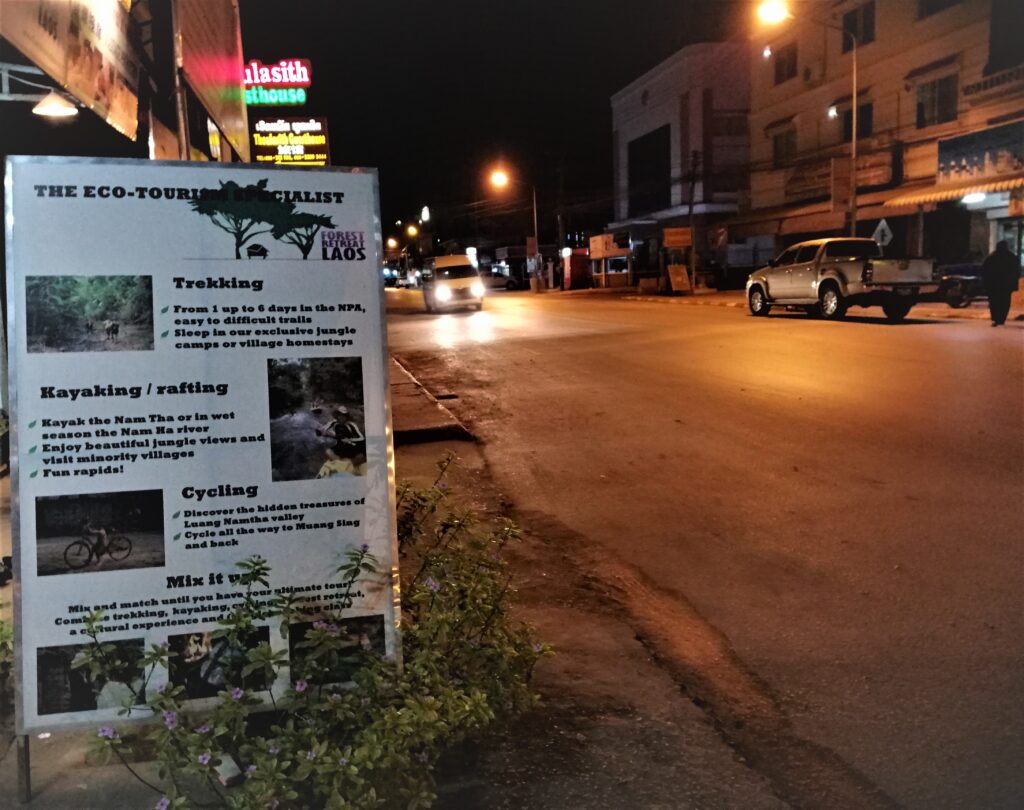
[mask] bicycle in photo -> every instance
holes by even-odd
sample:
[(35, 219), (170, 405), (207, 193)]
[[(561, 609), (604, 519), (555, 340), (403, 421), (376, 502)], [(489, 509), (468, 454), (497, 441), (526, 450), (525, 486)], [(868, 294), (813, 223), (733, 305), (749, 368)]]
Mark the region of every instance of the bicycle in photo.
[(90, 535), (83, 534), (81, 538), (70, 543), (66, 548), (64, 554), (65, 561), (69, 568), (77, 570), (86, 566), (95, 558), (97, 563), (104, 552), (114, 561), (121, 561), (128, 557), (132, 550), (132, 542), (129, 537), (112, 529), (108, 532), (105, 545), (101, 552), (97, 553), (96, 545), (97, 539)]

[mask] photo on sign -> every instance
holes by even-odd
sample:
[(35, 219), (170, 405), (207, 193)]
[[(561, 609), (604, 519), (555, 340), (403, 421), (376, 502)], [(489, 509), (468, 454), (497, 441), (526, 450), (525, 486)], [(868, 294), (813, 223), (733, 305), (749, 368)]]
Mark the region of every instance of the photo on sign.
[(122, 708), (128, 700), (137, 705), (144, 703), (141, 661), (144, 649), (144, 639), (109, 641), (113, 648), (107, 656), (113, 665), (95, 681), (91, 680), (86, 667), (82, 667), (84, 650), (92, 643), (44, 647), (37, 649), (37, 710), (40, 715)]
[(362, 363), (360, 357), (328, 357), (300, 359), (268, 359), (268, 390), (272, 481), (306, 480), (365, 475), (367, 463), (363, 395)]
[(35, 502), (37, 575), (42, 576), (82, 573), (97, 573), (164, 566), (165, 562), (165, 546), (162, 490), (141, 490), (134, 491), (38, 497)]
[(269, 630), (266, 626), (252, 629), (242, 647), (233, 647), (228, 637), (216, 637), (210, 632), (198, 632), (169, 636), (168, 647), (170, 654), (168, 678), (171, 684), (184, 688), (186, 700), (214, 697), (221, 692), (237, 686), (254, 691), (262, 691), (269, 688), (263, 672), (255, 672), (243, 677), (242, 669), (248, 662), (247, 653), (262, 643), (269, 643)]
[(25, 278), (26, 290), (25, 314), (28, 352), (35, 353), (131, 351), (151, 351), (154, 347), (152, 276), (70, 276), (29, 276)]
[[(385, 653), (385, 627), (383, 614), (336, 620), (298, 623), (289, 625), (289, 655), (292, 679), (302, 678), (314, 684), (343, 683), (351, 681), (356, 671), (367, 663), (369, 657), (383, 657)], [(312, 659), (309, 654), (313, 641), (308, 636), (313, 629), (338, 638), (338, 646), (325, 656)]]

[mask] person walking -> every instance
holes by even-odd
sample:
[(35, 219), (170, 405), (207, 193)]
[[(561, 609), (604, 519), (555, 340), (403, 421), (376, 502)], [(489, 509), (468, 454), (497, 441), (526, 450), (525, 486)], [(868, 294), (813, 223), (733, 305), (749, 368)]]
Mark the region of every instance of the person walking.
[(1009, 313), (1012, 293), (1017, 290), (1020, 276), (1020, 266), (1018, 258), (1009, 248), (1008, 242), (1004, 240), (997, 243), (996, 248), (982, 263), (981, 272), (982, 281), (986, 290), (993, 327), (1003, 325)]

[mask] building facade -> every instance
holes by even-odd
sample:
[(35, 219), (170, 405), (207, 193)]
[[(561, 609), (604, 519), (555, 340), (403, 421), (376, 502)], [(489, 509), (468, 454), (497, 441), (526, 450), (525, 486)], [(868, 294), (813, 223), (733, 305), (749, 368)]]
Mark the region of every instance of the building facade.
[[(856, 234), (870, 237), (885, 218), (893, 253), (932, 256), (941, 264), (977, 261), (1000, 239), (1009, 238), (1018, 254), (1022, 236), (1024, 173), (1024, 51), (1018, 40), (1024, 25), (1024, 1), (1010, 0), (839, 0), (796, 9), (794, 18), (777, 28), (756, 30), (751, 47), (750, 191), (730, 228), (729, 239), (735, 244), (782, 247), (805, 238), (850, 233), (853, 104), (857, 104)], [(856, 101), (853, 80), (856, 54)]]
[(637, 277), (657, 276), (664, 260), (664, 228), (689, 227), (691, 200), (699, 254), (712, 256), (716, 244), (715, 225), (736, 212), (740, 193), (746, 182), (745, 169), (748, 162), (749, 64), (747, 43), (704, 43), (687, 46), (612, 96), (614, 201), (614, 220), (607, 229), (620, 235), (628, 232), (632, 250), (632, 266)]

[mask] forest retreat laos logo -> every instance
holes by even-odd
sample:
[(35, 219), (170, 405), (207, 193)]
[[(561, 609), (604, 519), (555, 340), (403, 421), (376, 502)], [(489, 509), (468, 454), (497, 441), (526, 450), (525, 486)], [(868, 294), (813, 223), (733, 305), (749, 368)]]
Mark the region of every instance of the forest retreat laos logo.
[(326, 260), (363, 261), (366, 259), (365, 236), (363, 231), (348, 231), (326, 230), (320, 233), (322, 258)]
[[(213, 224), (234, 238), (234, 259), (241, 259), (243, 246), (248, 259), (258, 258), (264, 259), (270, 254), (266, 246), (252, 240), (261, 235), (270, 235), (272, 239), (292, 245), (300, 251), (306, 261), (316, 242), (317, 234), (324, 228), (334, 228), (335, 224), (330, 216), (298, 211), (294, 202), (288, 199), (289, 194), (267, 190), (268, 179), (263, 179), (254, 184), (242, 186), (233, 181), (220, 181), (220, 189), (205, 189), (199, 199), (188, 200), (194, 212), (211, 220)], [(314, 196), (313, 202), (341, 202), (342, 193), (304, 192), (303, 197)], [(361, 248), (362, 233), (330, 231), (325, 233), (359, 235)], [(324, 258), (343, 258), (329, 255), (325, 247)], [(365, 251), (361, 250), (362, 254), (353, 258), (365, 259)]]

